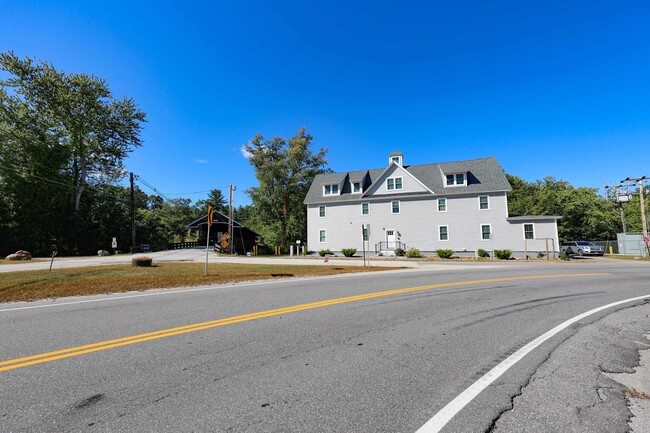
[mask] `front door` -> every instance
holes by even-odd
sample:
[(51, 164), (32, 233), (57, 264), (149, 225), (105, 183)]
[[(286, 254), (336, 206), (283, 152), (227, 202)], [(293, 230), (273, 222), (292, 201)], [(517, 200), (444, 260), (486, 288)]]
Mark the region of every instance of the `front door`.
[(386, 232), (386, 236), (387, 250), (394, 250), (396, 247), (396, 235), (395, 230), (391, 229), (387, 229)]

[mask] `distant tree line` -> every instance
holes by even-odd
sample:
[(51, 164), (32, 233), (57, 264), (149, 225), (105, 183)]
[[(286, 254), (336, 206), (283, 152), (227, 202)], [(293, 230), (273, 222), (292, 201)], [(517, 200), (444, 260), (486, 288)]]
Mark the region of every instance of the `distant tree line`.
[[(0, 81), (0, 257), (23, 248), (37, 255), (48, 255), (55, 250), (64, 255), (89, 255), (100, 249), (109, 249), (113, 236), (118, 239), (118, 248), (126, 252), (131, 244), (131, 188), (119, 185), (125, 175), (123, 164), (129, 153), (142, 144), (139, 136), (146, 117), (131, 98), (114, 99), (105, 80), (88, 74), (67, 74), (57, 70), (50, 63), (18, 58), (10, 52), (0, 54), (0, 69), (6, 77)], [(306, 241), (306, 211), (303, 201), (316, 174), (328, 172), (325, 149), (313, 150), (313, 138), (303, 127), (290, 139), (279, 137), (268, 139), (258, 133), (245, 147), (259, 184), (246, 191), (253, 203), (234, 208), (234, 219), (261, 235), (268, 245), (285, 247), (299, 239)], [(550, 177), (530, 183), (516, 176), (506, 175), (512, 187), (507, 199), (510, 215), (559, 215), (559, 235), (562, 240), (587, 240), (612, 239), (622, 230), (619, 205), (599, 195), (597, 189), (576, 187), (567, 182)], [(166, 199), (135, 189), (137, 243), (166, 244), (196, 239), (197, 234), (188, 232), (186, 225), (206, 214), (208, 204), (227, 216), (228, 208), (223, 192), (214, 188), (206, 198), (196, 202), (183, 198)], [(641, 231), (638, 194), (631, 202), (624, 205), (629, 231)]]
[[(629, 203), (617, 204), (611, 198), (599, 196), (597, 188), (574, 187), (569, 182), (549, 177), (530, 183), (516, 176), (506, 174), (513, 190), (508, 195), (508, 205), (510, 215), (553, 215), (562, 216), (558, 223), (558, 233), (561, 240), (611, 240), (616, 239), (616, 234), (623, 231), (620, 210), (623, 206), (628, 232), (642, 232), (640, 205), (638, 190)], [(650, 213), (649, 199), (646, 203), (646, 212)]]

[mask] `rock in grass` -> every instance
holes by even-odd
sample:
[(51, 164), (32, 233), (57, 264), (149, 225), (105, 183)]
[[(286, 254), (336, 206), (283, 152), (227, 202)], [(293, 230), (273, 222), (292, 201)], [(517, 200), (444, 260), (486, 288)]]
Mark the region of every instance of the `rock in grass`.
[(132, 261), (132, 266), (141, 267), (151, 267), (152, 265), (152, 258), (143, 256), (141, 257), (133, 258)]
[(19, 250), (13, 254), (8, 255), (5, 260), (30, 260), (32, 257), (31, 253), (27, 251), (23, 250)]

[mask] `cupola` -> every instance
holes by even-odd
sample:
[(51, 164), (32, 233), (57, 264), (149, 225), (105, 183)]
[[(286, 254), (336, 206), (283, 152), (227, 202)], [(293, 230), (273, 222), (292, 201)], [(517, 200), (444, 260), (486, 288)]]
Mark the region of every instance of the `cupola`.
[(403, 164), (403, 154), (396, 150), (389, 154), (389, 164), (393, 163), (393, 162), (400, 166), (404, 165)]

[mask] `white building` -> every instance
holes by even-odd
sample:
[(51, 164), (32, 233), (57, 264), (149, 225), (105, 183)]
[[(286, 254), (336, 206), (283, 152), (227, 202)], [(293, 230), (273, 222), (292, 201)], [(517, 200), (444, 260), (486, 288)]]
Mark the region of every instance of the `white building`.
[(526, 216), (508, 217), (507, 194), (511, 189), (501, 166), (493, 157), (462, 161), (408, 166), (404, 164), (404, 156), (396, 151), (390, 154), (387, 168), (316, 175), (304, 202), (307, 206), (308, 236), (308, 249), (315, 251), (326, 249), (337, 251), (346, 248), (363, 249), (363, 234), (365, 229), (366, 249), (390, 254), (395, 248), (409, 249), (416, 248), (423, 252), (433, 252), (438, 249), (449, 249), (472, 256), (479, 250), (509, 249), (517, 254), (558, 251), (557, 216)]

